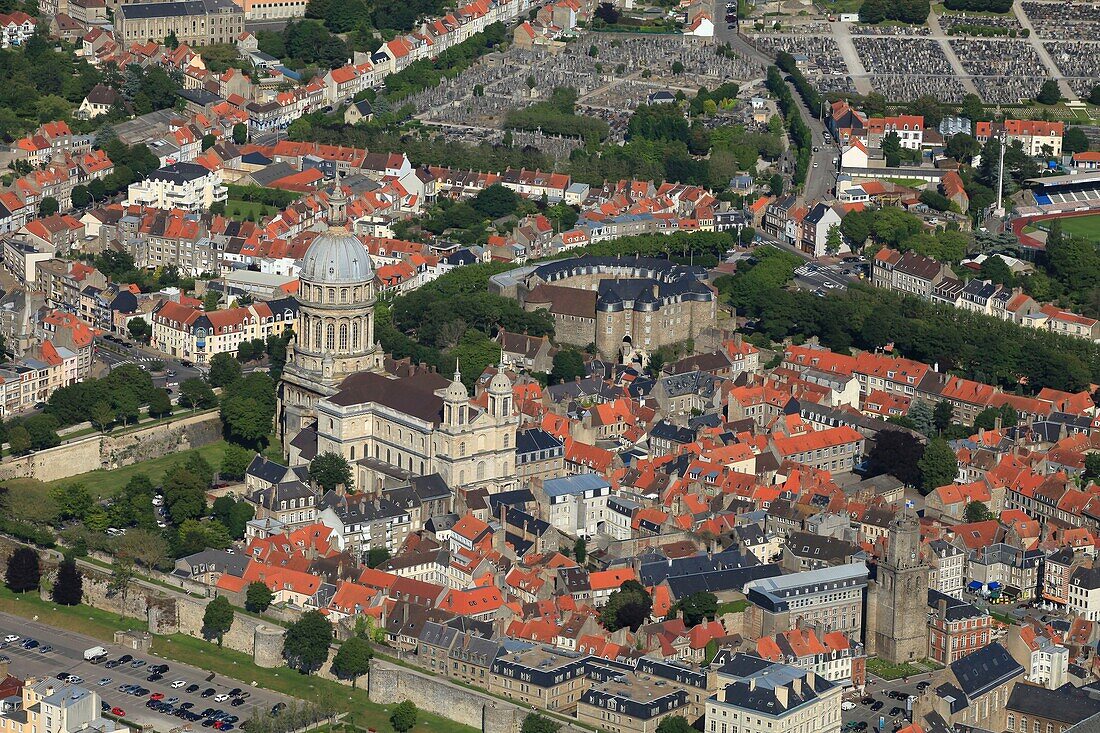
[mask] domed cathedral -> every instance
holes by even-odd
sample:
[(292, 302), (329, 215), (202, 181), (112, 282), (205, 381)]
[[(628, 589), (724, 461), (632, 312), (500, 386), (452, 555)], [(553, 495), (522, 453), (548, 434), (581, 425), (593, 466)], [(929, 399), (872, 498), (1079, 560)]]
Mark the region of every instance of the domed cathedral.
[(285, 452), (289, 443), (304, 428), (314, 424), (316, 402), (319, 398), (335, 394), (338, 385), (351, 375), (363, 371), (382, 371), (383, 353), (374, 339), (374, 270), (366, 248), (346, 226), (347, 198), (338, 183), (329, 200), (329, 229), (314, 240), (306, 252), (299, 278), (299, 308), (294, 338), (290, 344), (279, 390), (278, 428)]

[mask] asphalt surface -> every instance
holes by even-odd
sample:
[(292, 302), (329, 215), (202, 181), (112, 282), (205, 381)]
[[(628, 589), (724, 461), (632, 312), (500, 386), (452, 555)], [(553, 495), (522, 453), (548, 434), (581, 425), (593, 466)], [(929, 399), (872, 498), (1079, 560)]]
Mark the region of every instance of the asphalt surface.
[[(119, 687), (126, 684), (139, 684), (152, 692), (162, 693), (166, 698), (177, 697), (183, 702), (193, 702), (192, 712), (199, 713), (208, 708), (221, 709), (247, 721), (255, 709), (268, 710), (278, 702), (287, 702), (285, 696), (218, 675), (210, 683), (205, 680), (211, 673), (181, 663), (163, 660), (151, 654), (128, 651), (118, 646), (104, 643), (90, 637), (59, 629), (12, 615), (0, 613), (0, 639), (10, 634), (18, 635), (21, 641), (10, 644), (0, 652), (10, 658), (9, 673), (19, 677), (53, 678), (61, 671), (84, 678), (80, 686), (96, 692), (102, 700), (123, 710), (125, 720), (148, 725), (162, 733), (182, 726), (187, 722), (171, 715), (156, 712), (146, 707), (147, 697), (139, 698), (119, 691)], [(108, 661), (128, 654), (147, 663), (136, 670), (127, 664), (109, 670), (103, 664), (95, 665), (83, 660), (83, 651), (96, 646), (103, 646), (109, 653)], [(241, 688), (251, 693), (243, 706), (231, 707), (230, 701), (214, 702), (214, 695), (203, 699), (200, 692), (212, 687), (218, 693), (227, 693), (234, 688)], [(161, 663), (170, 665), (163, 679), (155, 683), (148, 682), (148, 667)], [(38, 649), (24, 650), (19, 643), (28, 636), (54, 648), (44, 655)], [(182, 679), (188, 684), (178, 689), (171, 689), (171, 682)], [(189, 694), (184, 691), (190, 684), (199, 684), (199, 690)], [(96, 683), (103, 678), (111, 678), (111, 683), (100, 686)], [(201, 729), (201, 721), (190, 723), (193, 730)]]
[[(931, 672), (913, 677), (906, 682), (900, 679), (888, 682), (868, 674), (868, 684), (862, 697), (873, 697), (876, 702), (881, 701), (884, 705), (877, 711), (873, 711), (870, 704), (865, 705), (860, 702), (861, 697), (853, 691), (845, 694), (844, 699), (855, 703), (855, 709), (842, 711), (842, 721), (846, 723), (853, 721), (861, 721), (867, 723), (867, 733), (878, 729), (880, 717), (885, 719), (884, 731), (889, 733), (907, 724), (912, 715), (906, 709), (906, 699), (898, 700), (889, 697), (889, 691), (903, 692), (907, 695), (918, 695), (917, 684), (931, 679)], [(902, 713), (894, 715), (890, 714), (894, 708), (900, 708)]]
[[(839, 157), (839, 148), (834, 144), (825, 144), (823, 134), (827, 131), (824, 125), (816, 116), (820, 110), (808, 110), (794, 86), (788, 83), (791, 92), (800, 109), (805, 120), (813, 132), (814, 145), (818, 150), (814, 152), (804, 188), (804, 194), (807, 201), (815, 201), (824, 198), (835, 187), (838, 165), (833, 163), (834, 159)], [(774, 64), (774, 58), (766, 53), (756, 48), (737, 32), (737, 24), (725, 21), (726, 0), (711, 0), (713, 5), (712, 16), (715, 20), (715, 43), (720, 45), (728, 44), (736, 51), (766, 66)]]
[(800, 288), (816, 291), (827, 292), (831, 290), (845, 290), (850, 283), (858, 279), (858, 270), (853, 266), (845, 264), (826, 264), (818, 262), (811, 262), (801, 266), (795, 270), (795, 282)]
[(128, 340), (131, 346), (127, 347), (116, 342), (109, 341), (97, 336), (95, 356), (96, 361), (106, 366), (108, 371), (122, 364), (134, 364), (147, 368), (155, 362), (162, 362), (168, 370), (175, 372), (175, 376), (170, 377), (163, 373), (152, 375), (155, 386), (162, 387), (169, 383), (181, 383), (187, 379), (202, 376), (203, 372), (198, 368), (184, 366), (181, 361), (148, 349), (144, 349)]

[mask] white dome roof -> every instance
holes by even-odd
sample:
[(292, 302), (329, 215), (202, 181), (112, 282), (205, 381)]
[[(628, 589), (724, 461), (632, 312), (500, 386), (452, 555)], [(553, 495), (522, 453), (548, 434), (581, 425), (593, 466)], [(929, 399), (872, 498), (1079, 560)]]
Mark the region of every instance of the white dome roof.
[(367, 250), (359, 239), (343, 228), (332, 228), (317, 237), (307, 250), (303, 260), (303, 268), (299, 278), (314, 284), (355, 284), (368, 282), (374, 278), (373, 267)]
[(502, 394), (511, 392), (512, 386), (510, 381), (502, 368), (498, 368), (497, 372), (490, 381), (489, 390), (490, 392)]

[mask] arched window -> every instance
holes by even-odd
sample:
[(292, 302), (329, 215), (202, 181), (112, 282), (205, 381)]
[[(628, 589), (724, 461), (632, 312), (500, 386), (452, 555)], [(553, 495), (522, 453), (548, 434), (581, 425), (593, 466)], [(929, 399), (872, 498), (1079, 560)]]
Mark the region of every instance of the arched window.
[(329, 351), (335, 349), (335, 328), (334, 323), (330, 322), (326, 324), (326, 347)]
[(327, 288), (327, 302), (331, 303), (335, 302), (335, 288)]
[(341, 323), (339, 327), (339, 349), (342, 351), (347, 351), (348, 347), (348, 323)]
[(314, 349), (318, 351), (321, 349), (322, 343), (322, 331), (320, 319), (315, 319), (313, 323), (313, 329)]
[(479, 461), (476, 468), (477, 480), (483, 480), (485, 477), (485, 461)]
[(357, 350), (360, 348), (360, 333), (359, 320), (352, 321), (351, 332), (351, 343), (352, 349)]
[(349, 292), (348, 288), (342, 288), (340, 291), (340, 303), (348, 303), (348, 298)]

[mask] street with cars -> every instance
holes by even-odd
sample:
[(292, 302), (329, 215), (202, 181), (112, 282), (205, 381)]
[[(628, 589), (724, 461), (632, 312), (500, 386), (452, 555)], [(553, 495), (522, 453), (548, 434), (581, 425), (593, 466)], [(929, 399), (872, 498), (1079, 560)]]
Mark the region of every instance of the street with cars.
[(855, 690), (850, 691), (842, 704), (842, 733), (856, 733), (869, 730), (891, 733), (899, 730), (911, 721), (911, 705), (907, 704), (909, 698), (920, 694), (930, 683), (928, 674), (923, 674), (912, 678), (886, 681), (868, 674), (868, 680), (862, 696)]

